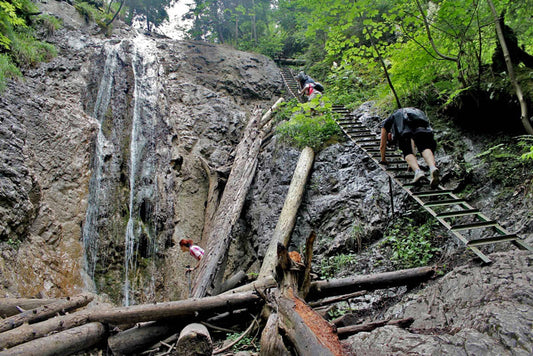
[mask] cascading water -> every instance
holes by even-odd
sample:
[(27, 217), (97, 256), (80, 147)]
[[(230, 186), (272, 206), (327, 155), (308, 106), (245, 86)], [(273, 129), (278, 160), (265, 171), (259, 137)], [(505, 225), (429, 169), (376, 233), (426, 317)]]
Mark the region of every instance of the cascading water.
[(99, 241), (97, 229), (97, 222), (99, 214), (99, 208), (106, 200), (105, 191), (101, 186), (103, 175), (104, 153), (107, 146), (107, 141), (102, 130), (102, 124), (111, 99), (111, 95), (113, 84), (113, 77), (117, 68), (118, 58), (118, 51), (120, 44), (113, 44), (106, 43), (104, 50), (106, 58), (103, 74), (101, 79), (93, 112), (93, 117), (98, 121), (98, 131), (92, 165), (93, 171), (89, 185), (89, 193), (87, 210), (85, 220), (83, 227), (83, 243), (85, 250), (85, 269), (89, 278), (86, 278), (85, 285), (88, 290), (94, 290), (95, 288), (93, 280), (98, 256), (98, 249)]
[[(129, 215), (125, 237), (125, 262), (124, 299), (123, 303), (127, 306), (134, 302), (131, 283), (131, 274), (135, 275), (137, 264), (136, 258), (139, 254), (140, 236), (144, 234), (144, 239), (151, 245), (147, 248), (153, 255), (155, 247), (155, 231), (151, 231), (146, 225), (146, 210), (151, 213), (145, 206), (153, 206), (156, 180), (155, 175), (155, 137), (154, 132), (157, 118), (156, 111), (154, 107), (159, 95), (159, 66), (154, 52), (153, 41), (139, 34), (134, 40), (134, 49), (133, 68), (135, 84), (133, 98), (133, 114), (130, 141)], [(152, 280), (150, 280), (150, 289), (154, 289)], [(143, 206), (145, 213), (141, 212)]]

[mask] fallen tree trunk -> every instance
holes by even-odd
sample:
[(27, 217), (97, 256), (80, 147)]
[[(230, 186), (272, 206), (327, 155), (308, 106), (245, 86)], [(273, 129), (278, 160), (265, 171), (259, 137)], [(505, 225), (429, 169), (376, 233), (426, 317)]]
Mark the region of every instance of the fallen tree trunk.
[(339, 337), (344, 338), (357, 333), (362, 332), (369, 332), (379, 327), (387, 325), (395, 325), (401, 328), (406, 328), (410, 326), (414, 322), (414, 318), (404, 318), (406, 319), (387, 320), (377, 321), (358, 325), (354, 325), (338, 328), (337, 331)]
[(19, 314), (20, 313), (30, 309), (34, 309), (45, 305), (49, 305), (60, 301), (60, 299), (42, 299), (20, 298), (0, 298), (0, 317), (4, 318)]
[(193, 323), (186, 326), (180, 333), (175, 352), (172, 352), (171, 355), (182, 356), (211, 356), (213, 352), (213, 346), (210, 334), (205, 326), (197, 323)]
[(91, 312), (90, 310), (84, 311), (74, 313), (61, 316), (57, 316), (50, 319), (32, 324), (24, 324), (14, 329), (0, 333), (0, 349), (5, 348), (9, 348), (45, 336), (52, 332), (58, 332), (70, 329), (88, 323), (88, 316)]
[(92, 347), (102, 341), (106, 334), (106, 329), (102, 323), (91, 323), (38, 339), (28, 342), (0, 352), (0, 356), (36, 356), (69, 355)]
[(236, 288), (236, 287), (244, 282), (248, 279), (248, 277), (245, 272), (241, 270), (226, 280), (220, 286), (216, 291), (215, 294), (220, 294), (232, 289)]
[(35, 322), (49, 318), (59, 313), (64, 313), (64, 312), (82, 307), (88, 304), (93, 300), (94, 296), (90, 295), (82, 295), (65, 299), (49, 305), (45, 305), (10, 317), (0, 321), (0, 333), (17, 327), (26, 322), (29, 323)]
[(239, 293), (215, 296), (198, 299), (189, 299), (171, 302), (158, 303), (115, 308), (102, 311), (96, 311), (90, 314), (89, 320), (113, 324), (115, 325), (150, 321), (154, 321), (177, 318), (181, 318), (184, 320), (202, 320), (221, 312), (231, 309), (236, 309), (253, 306), (256, 303), (261, 302), (261, 298), (254, 292), (247, 292), (243, 293)]
[(369, 291), (373, 290), (405, 285), (420, 283), (433, 277), (435, 271), (433, 267), (421, 267), (411, 269), (367, 275), (363, 275), (338, 279), (312, 282), (311, 287), (306, 299), (309, 300), (316, 300), (332, 296), (352, 293), (358, 291), (365, 290)]
[(212, 226), (216, 226), (216, 230), (211, 227), (206, 245), (207, 252), (200, 264), (199, 270), (194, 284), (193, 297), (200, 298), (212, 293), (216, 286), (220, 283), (225, 265), (232, 230), (241, 213), (245, 198), (254, 175), (257, 164), (257, 157), (260, 149), (261, 143), (266, 131), (264, 127), (271, 121), (272, 112), (284, 99), (280, 99), (263, 117), (255, 114), (246, 127), (243, 138), (237, 147), (233, 166), (213, 220)]
[(304, 192), (306, 183), (314, 161), (314, 151), (309, 147), (305, 147), (301, 153), (291, 181), (285, 201), (267, 251), (264, 257), (262, 265), (259, 273), (258, 280), (273, 274), (277, 263), (277, 248), (279, 242), (285, 246), (287, 246), (296, 221), (297, 214)]
[(162, 322), (150, 322), (118, 333), (108, 338), (107, 342), (110, 350), (112, 351), (113, 355), (130, 355), (142, 351), (156, 343), (180, 331), (180, 330), (184, 325), (184, 323)]
[(252, 291), (257, 290), (262, 290), (275, 287), (277, 286), (277, 283), (273, 276), (267, 276), (267, 277), (239, 287), (230, 290), (222, 293), (222, 295)]
[(279, 333), (278, 327), (279, 321), (279, 315), (276, 313), (271, 313), (261, 335), (260, 343), (261, 347), (260, 352), (260, 356), (269, 356), (273, 355), (284, 356), (290, 356), (290, 354), (283, 342), (283, 338)]

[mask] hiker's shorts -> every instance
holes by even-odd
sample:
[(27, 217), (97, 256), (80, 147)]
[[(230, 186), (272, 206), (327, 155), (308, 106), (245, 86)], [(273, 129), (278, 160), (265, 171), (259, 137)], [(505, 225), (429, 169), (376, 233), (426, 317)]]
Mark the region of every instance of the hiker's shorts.
[(411, 135), (406, 135), (402, 136), (399, 140), (398, 145), (403, 154), (404, 157), (410, 154), (414, 154), (411, 139), (412, 138), (419, 152), (422, 152), (426, 149), (430, 149), (434, 153), (436, 149), (436, 142), (434, 136), (432, 132), (421, 132)]

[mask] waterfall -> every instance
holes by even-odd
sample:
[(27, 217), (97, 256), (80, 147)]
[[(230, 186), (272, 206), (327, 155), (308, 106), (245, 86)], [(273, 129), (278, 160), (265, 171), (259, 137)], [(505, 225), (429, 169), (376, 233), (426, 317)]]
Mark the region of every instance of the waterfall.
[[(141, 207), (155, 204), (156, 185), (155, 170), (155, 126), (157, 118), (156, 110), (159, 93), (159, 66), (156, 59), (153, 40), (139, 34), (134, 40), (133, 67), (134, 79), (133, 112), (130, 142), (129, 208), (129, 216), (125, 235), (124, 296), (123, 304), (127, 306), (134, 303), (131, 276), (136, 274), (137, 263), (136, 258), (139, 254), (140, 236), (144, 234), (145, 244), (150, 244), (151, 253), (155, 252), (155, 232), (151, 232), (145, 224)], [(150, 208), (144, 215), (152, 213)], [(154, 289), (152, 279), (150, 289)]]
[(98, 121), (98, 131), (92, 165), (93, 172), (90, 179), (89, 188), (88, 204), (83, 229), (83, 243), (85, 251), (85, 269), (88, 278), (85, 281), (85, 287), (89, 290), (94, 290), (94, 277), (96, 264), (98, 256), (98, 249), (99, 241), (97, 229), (97, 224), (100, 206), (106, 201), (105, 192), (102, 188), (104, 153), (106, 146), (106, 139), (102, 129), (102, 124), (111, 99), (111, 95), (113, 84), (113, 77), (117, 67), (118, 57), (118, 50), (121, 43), (113, 45), (106, 43), (103, 49), (106, 56), (105, 64), (94, 107), (93, 116)]

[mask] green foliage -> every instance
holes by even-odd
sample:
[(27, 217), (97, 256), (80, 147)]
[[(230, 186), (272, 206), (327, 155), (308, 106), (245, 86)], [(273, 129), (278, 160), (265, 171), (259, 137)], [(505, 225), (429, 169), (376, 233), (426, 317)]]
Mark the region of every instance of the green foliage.
[(53, 16), (47, 15), (40, 15), (37, 20), (37, 21), (45, 30), (47, 34), (48, 35), (52, 35), (54, 32), (62, 27), (62, 21), (57, 18)]
[[(246, 336), (241, 339), (234, 345), (232, 346), (232, 350), (235, 352), (242, 351), (246, 351), (259, 352), (260, 348), (259, 344), (255, 342), (254, 343), (254, 338), (247, 336)], [(226, 336), (229, 341), (233, 342), (238, 339), (241, 335), (240, 333), (231, 333)]]
[(431, 231), (435, 228), (436, 222), (430, 219), (424, 224), (420, 226), (416, 226), (413, 219), (406, 217), (393, 226), (390, 230), (386, 232), (384, 243), (391, 245), (393, 253), (392, 260), (399, 264), (402, 268), (408, 268), (426, 266), (440, 249), (432, 246), (431, 241)]
[(17, 66), (26, 67), (33, 66), (42, 61), (47, 60), (56, 55), (56, 51), (52, 45), (36, 40), (34, 36), (34, 28), (40, 24), (40, 20), (32, 22), (31, 19), (37, 12), (36, 6), (29, 0), (16, 0), (6, 1), (0, 0), (0, 90), (4, 90), (6, 80), (21, 75), (20, 71)]
[[(310, 147), (317, 151), (338, 140), (341, 134), (340, 129), (335, 120), (335, 115), (332, 110), (332, 102), (325, 96), (318, 96), (308, 103), (300, 104), (291, 107), (292, 116), (289, 121), (282, 122), (276, 129), (276, 133), (285, 141), (299, 148)], [(280, 115), (287, 115), (287, 109), (281, 111)]]
[[(533, 171), (533, 148), (533, 136), (529, 135), (526, 135), (515, 138), (515, 142), (510, 142), (502, 138), (502, 142), (491, 147), (476, 156), (478, 158), (482, 160), (482, 163), (487, 165), (488, 169), (487, 176), (492, 179), (495, 183), (507, 186), (514, 186), (521, 183), (524, 176)], [(529, 152), (524, 153), (524, 150), (529, 150)]]
[(342, 254), (320, 259), (320, 276), (325, 279), (332, 278), (336, 276), (345, 269), (349, 269), (354, 267), (356, 262), (357, 254)]
[(21, 75), (20, 70), (13, 64), (8, 55), (4, 54), (0, 54), (0, 92), (5, 89), (5, 83), (7, 79), (14, 78)]

